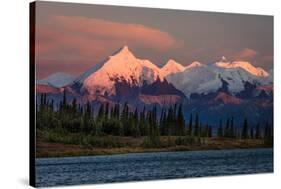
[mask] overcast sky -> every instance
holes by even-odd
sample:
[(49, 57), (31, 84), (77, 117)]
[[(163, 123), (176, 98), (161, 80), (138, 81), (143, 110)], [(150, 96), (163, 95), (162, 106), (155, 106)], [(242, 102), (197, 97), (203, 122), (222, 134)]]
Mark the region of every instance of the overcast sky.
[(225, 56), (230, 60), (244, 60), (268, 70), (273, 67), (273, 17), (267, 16), (216, 13), (179, 10), (156, 9), (146, 8), (133, 8), (113, 6), (48, 2), (37, 2), (36, 9), (36, 64), (37, 78), (42, 78), (57, 72), (64, 72), (76, 75), (80, 74), (109, 56), (122, 46), (127, 45), (132, 52), (139, 58), (148, 59), (159, 66), (163, 65), (171, 58), (184, 65), (187, 65), (194, 61), (199, 61), (206, 64), (212, 63), (220, 59), (221, 56)]

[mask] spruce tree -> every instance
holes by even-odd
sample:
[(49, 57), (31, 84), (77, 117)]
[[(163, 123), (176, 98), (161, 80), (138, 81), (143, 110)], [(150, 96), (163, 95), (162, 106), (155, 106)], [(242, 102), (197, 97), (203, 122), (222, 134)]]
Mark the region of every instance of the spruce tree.
[(136, 137), (140, 136), (139, 122), (138, 115), (138, 109), (136, 108), (133, 116), (133, 120), (135, 128), (134, 132), (134, 136)]
[(248, 131), (249, 133), (248, 129), (249, 130), (247, 118), (244, 119), (244, 124), (243, 125), (241, 137), (242, 139), (246, 139), (250, 137), (249, 136)]
[(222, 120), (220, 120), (218, 129), (217, 134), (218, 137), (223, 137), (223, 133)]
[(89, 131), (91, 126), (91, 122), (92, 110), (91, 103), (88, 101), (86, 104), (84, 115), (84, 119), (83, 122), (84, 126), (83, 127), (84, 132), (88, 132)]
[(46, 106), (47, 104), (47, 95), (48, 94), (44, 93), (44, 100), (43, 105)]
[(40, 98), (40, 105), (41, 109), (42, 109), (44, 102), (44, 95), (45, 94), (41, 93)]
[(177, 104), (175, 104), (172, 110), (172, 114), (171, 127), (171, 131), (172, 135), (177, 135), (177, 129), (178, 131), (177, 124)]
[(257, 123), (255, 131), (255, 137), (256, 139), (260, 139), (261, 137), (260, 125), (261, 124)]
[(63, 100), (62, 104), (65, 109), (66, 104), (67, 104), (66, 91), (64, 89), (63, 94)]
[(180, 136), (184, 135), (185, 123), (185, 122), (182, 110), (182, 105), (180, 105), (178, 109), (177, 122), (177, 135), (181, 135)]
[(230, 136), (231, 138), (235, 138), (235, 132), (234, 123), (234, 119), (232, 116), (230, 124)]
[(140, 114), (139, 123), (140, 133), (142, 136), (146, 136), (148, 132), (147, 131), (146, 116), (145, 118), (146, 112), (145, 106), (144, 105), (143, 109)]
[(224, 137), (230, 137), (230, 126), (229, 123), (230, 125), (229, 118), (227, 118), (226, 125), (224, 131)]
[(167, 135), (169, 136), (173, 134), (172, 130), (173, 132), (173, 110), (171, 106), (170, 107), (168, 110), (167, 121)]
[(195, 136), (199, 137), (200, 135), (200, 131), (199, 128), (200, 130), (199, 126), (200, 128), (199, 123), (199, 118), (198, 114), (196, 114), (195, 121), (194, 133), (194, 137)]
[(212, 126), (209, 126), (208, 131), (208, 137), (211, 138), (212, 136)]
[(162, 108), (159, 122), (159, 126), (161, 135), (165, 135), (165, 123), (166, 119), (165, 121), (166, 117), (165, 115), (166, 113), (164, 108)]
[(121, 115), (121, 124), (122, 122), (124, 132), (123, 132), (125, 136), (128, 136), (130, 131), (130, 126), (128, 122), (129, 122), (128, 117), (129, 119), (129, 108), (127, 102), (125, 102)]
[(110, 118), (111, 120), (115, 118), (114, 111), (115, 106), (111, 106), (110, 111)]
[(99, 108), (98, 114), (97, 117), (98, 122), (99, 121), (103, 121), (104, 115), (104, 104), (101, 104)]
[(189, 125), (188, 132), (190, 136), (192, 135), (193, 131), (192, 132), (193, 125), (192, 114), (190, 114)]
[(76, 98), (74, 98), (72, 102), (72, 110), (73, 114), (75, 114), (77, 110), (77, 105)]
[(253, 139), (254, 139), (254, 131), (253, 127), (251, 127), (250, 132), (250, 138)]
[(107, 102), (105, 106), (104, 119), (107, 120), (108, 120), (109, 116), (109, 103)]
[(51, 112), (54, 112), (54, 100), (52, 99), (50, 104), (50, 108)]
[(166, 109), (164, 109), (162, 121), (162, 135), (167, 135), (168, 134), (167, 125), (167, 118)]

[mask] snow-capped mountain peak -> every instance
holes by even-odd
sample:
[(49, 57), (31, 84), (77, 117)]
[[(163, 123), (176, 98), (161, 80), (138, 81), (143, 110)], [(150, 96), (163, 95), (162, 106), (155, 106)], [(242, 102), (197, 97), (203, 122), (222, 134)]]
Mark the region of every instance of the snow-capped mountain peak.
[(203, 64), (197, 61), (195, 61), (190, 64), (191, 65), (186, 66), (185, 70), (186, 69), (191, 69), (189, 68), (199, 67), (203, 66)]
[(112, 57), (122, 59), (122, 58), (126, 60), (126, 59), (131, 58), (135, 58), (135, 57), (131, 51), (129, 50), (128, 45), (127, 47), (126, 45), (122, 47), (110, 56), (111, 59)]
[(215, 63), (215, 66), (228, 69), (235, 68), (241, 68), (245, 70), (253, 75), (260, 77), (267, 77), (269, 74), (263, 69), (262, 68), (253, 66), (251, 63), (244, 61), (225, 62), (220, 61)]
[(199, 64), (194, 63), (190, 65), (182, 72), (176, 74), (170, 75), (166, 77), (167, 81), (171, 83), (178, 89), (184, 92), (188, 98), (192, 93), (203, 94), (207, 94), (213, 92), (215, 92), (221, 88), (227, 89), (231, 94), (236, 94), (244, 90), (245, 90), (245, 83), (249, 83), (253, 85), (262, 85), (270, 83), (270, 79), (267, 79), (267, 73), (263, 70), (259, 68), (253, 67), (250, 63), (246, 62), (239, 62), (217, 62), (211, 65)]
[(172, 74), (184, 71), (185, 69), (186, 68), (174, 60), (173, 59), (169, 59), (168, 61), (161, 69), (162, 74), (164, 77), (170, 74)]
[(136, 58), (126, 45), (115, 53), (108, 58), (104, 63), (98, 70), (91, 74), (84, 80), (83, 85), (83, 89), (85, 89), (91, 94), (96, 94), (98, 90), (98, 92), (102, 94), (106, 93), (110, 95), (115, 93), (115, 86), (116, 82), (125, 82), (131, 85), (138, 85), (138, 86), (142, 85), (144, 81), (151, 83), (159, 77), (163, 81), (163, 77), (160, 69), (148, 60), (144, 60)]
[(37, 84), (47, 85), (58, 88), (63, 87), (70, 84), (74, 81), (76, 77), (72, 75), (65, 73), (54, 73), (46, 78), (39, 80), (36, 81)]
[(135, 61), (136, 59), (136, 58), (133, 54), (129, 49), (128, 46), (124, 46), (114, 53), (112, 54), (114, 55), (109, 56), (109, 59), (113, 59), (116, 62), (127, 63), (131, 63)]
[(222, 56), (220, 62), (224, 62), (224, 63), (228, 62), (227, 58), (224, 56)]

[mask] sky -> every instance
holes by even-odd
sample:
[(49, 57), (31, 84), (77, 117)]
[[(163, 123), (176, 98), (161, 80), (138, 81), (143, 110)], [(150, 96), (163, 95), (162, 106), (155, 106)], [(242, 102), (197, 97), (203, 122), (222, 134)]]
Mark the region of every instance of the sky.
[(225, 56), (228, 60), (233, 61), (239, 60), (248, 61), (254, 65), (269, 70), (273, 68), (273, 16), (220, 13), (178, 10), (143, 8), (68, 3), (46, 2), (36, 2), (36, 26), (35, 47), (36, 75), (37, 79), (41, 79), (51, 74), (59, 72), (69, 73), (73, 75), (80, 75), (88, 69), (101, 62), (121, 47), (127, 45), (136, 57), (143, 59), (148, 59), (160, 67), (164, 65), (169, 59), (173, 59), (185, 66), (188, 65), (194, 61), (198, 61), (205, 64), (210, 64), (220, 60), (221, 56)]

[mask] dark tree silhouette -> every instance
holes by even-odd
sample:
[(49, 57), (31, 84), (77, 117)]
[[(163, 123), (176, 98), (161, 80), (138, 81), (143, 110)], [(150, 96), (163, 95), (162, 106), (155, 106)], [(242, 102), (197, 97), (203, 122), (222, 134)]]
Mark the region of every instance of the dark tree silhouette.
[(243, 125), (241, 138), (244, 139), (248, 139), (249, 137), (249, 133), (248, 135), (249, 129), (247, 118), (244, 119), (244, 124)]

